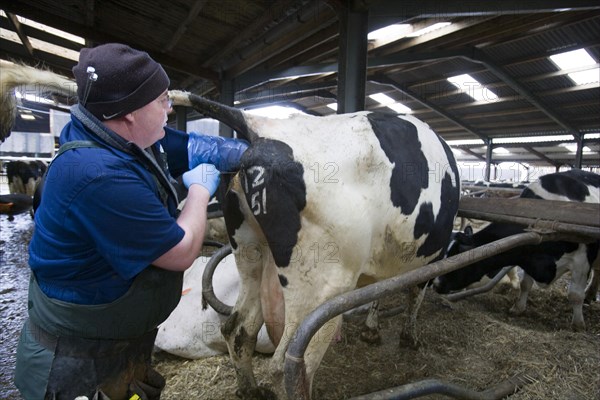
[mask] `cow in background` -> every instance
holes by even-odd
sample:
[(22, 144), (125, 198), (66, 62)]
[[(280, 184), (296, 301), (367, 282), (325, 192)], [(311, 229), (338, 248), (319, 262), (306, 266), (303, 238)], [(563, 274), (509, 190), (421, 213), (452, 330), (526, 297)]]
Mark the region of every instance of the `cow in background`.
[[(170, 91), (174, 104), (191, 106), (201, 113), (226, 123), (252, 144), (241, 159), (241, 170), (232, 180), (224, 202), (224, 215), (241, 279), (240, 295), (231, 315), (222, 329), (238, 379), (239, 394), (246, 399), (273, 395), (269, 389), (258, 387), (252, 369), (255, 338), (263, 321), (277, 347), (271, 363), (276, 391), (282, 382), (285, 353), (297, 327), (309, 313), (328, 299), (355, 288), (360, 283), (370, 283), (412, 270), (442, 257), (448, 244), (458, 206), (460, 184), (457, 165), (450, 149), (426, 124), (410, 116), (363, 112), (323, 117), (300, 115), (284, 120), (257, 117), (188, 93)], [(305, 356), (306, 378), (296, 395), (302, 398), (310, 398), (313, 376), (341, 321), (339, 315), (320, 330), (310, 343)]]
[(38, 160), (32, 161), (11, 161), (6, 163), (6, 169), (9, 191), (12, 194), (20, 193), (33, 197), (33, 196), (38, 185), (47, 168), (47, 166), (45, 162)]
[[(164, 351), (189, 359), (195, 359), (213, 356), (227, 353), (227, 344), (220, 331), (221, 324), (228, 318), (218, 313), (209, 305), (207, 309), (201, 309), (202, 299), (202, 277), (209, 258), (200, 256), (189, 269), (184, 272), (184, 276), (182, 297), (178, 305), (170, 315), (159, 327), (155, 342), (155, 346)], [(221, 261), (215, 271), (213, 278), (213, 289), (216, 296), (226, 304), (234, 304), (238, 296), (239, 290), (239, 277), (233, 255), (229, 255)], [(263, 353), (272, 353), (275, 348), (268, 336), (264, 325), (259, 332), (256, 351)]]
[[(586, 244), (562, 241), (550, 241), (535, 245), (521, 246), (485, 259), (436, 278), (433, 285), (440, 294), (462, 289), (482, 278), (485, 274), (496, 271), (506, 266), (518, 265), (525, 272), (520, 285), (520, 296), (510, 311), (517, 314), (525, 312), (528, 295), (534, 281), (543, 287), (550, 285), (567, 271), (571, 272), (571, 280), (568, 297), (573, 308), (572, 327), (576, 330), (585, 330), (585, 325), (582, 309), (587, 281), (593, 266), (596, 272), (600, 271), (598, 264), (599, 241), (594, 241)], [(574, 201), (600, 204), (600, 175), (580, 170), (569, 171), (545, 175), (524, 189), (520, 197), (547, 200)], [(451, 256), (515, 234), (524, 232), (526, 228), (520, 225), (503, 223), (493, 223), (476, 233), (469, 231), (457, 235), (454, 245), (450, 249), (447, 255)], [(591, 286), (593, 291), (597, 291), (598, 279)], [(599, 213), (589, 217), (599, 219)], [(586, 297), (595, 297), (595, 293)]]

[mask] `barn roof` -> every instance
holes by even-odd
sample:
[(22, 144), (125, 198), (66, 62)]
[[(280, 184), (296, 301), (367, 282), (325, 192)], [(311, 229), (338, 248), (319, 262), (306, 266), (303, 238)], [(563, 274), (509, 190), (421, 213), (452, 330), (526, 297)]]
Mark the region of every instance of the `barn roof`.
[[(171, 79), (171, 88), (188, 90), (210, 98), (234, 100), (236, 107), (251, 108), (267, 104), (289, 105), (318, 116), (336, 113), (328, 105), (339, 100), (342, 79), (337, 79), (340, 66), (352, 69), (352, 63), (342, 64), (346, 54), (354, 55), (361, 42), (346, 35), (341, 22), (349, 21), (349, 32), (356, 34), (354, 18), (363, 21), (368, 32), (393, 24), (403, 24), (404, 36), (368, 41), (365, 110), (393, 111), (367, 96), (381, 92), (411, 109), (412, 114), (427, 123), (454, 147), (462, 160), (485, 160), (487, 142), (507, 150), (492, 155), (494, 161), (513, 161), (539, 165), (574, 165), (576, 152), (562, 144), (573, 144), (580, 138), (586, 147), (582, 155), (582, 166), (600, 166), (600, 85), (598, 81), (600, 52), (600, 4), (596, 1), (564, 1), (554, 0), (485, 2), (424, 0), (412, 2), (389, 0), (277, 0), (173, 0), (168, 2), (141, 0), (116, 1), (76, 0), (0, 0), (0, 57), (46, 67), (70, 77), (78, 50), (84, 46), (114, 41), (126, 43), (149, 53), (164, 66)], [(561, 69), (549, 56), (585, 49), (593, 61), (590, 66)], [(23, 17), (86, 39), (82, 44), (62, 34), (53, 34), (24, 22)], [(591, 69), (592, 78), (577, 84), (571, 74)], [(467, 82), (455, 86), (448, 78), (469, 74)], [(60, 56), (43, 48), (47, 42), (64, 50)], [(482, 93), (483, 99), (473, 99), (468, 93)], [(409, 35), (425, 28), (431, 31), (416, 35)]]

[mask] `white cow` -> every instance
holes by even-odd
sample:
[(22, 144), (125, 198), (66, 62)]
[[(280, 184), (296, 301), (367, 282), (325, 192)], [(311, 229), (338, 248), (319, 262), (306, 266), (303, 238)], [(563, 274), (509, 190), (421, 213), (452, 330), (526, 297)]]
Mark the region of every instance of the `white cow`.
[[(200, 256), (189, 269), (185, 271), (182, 297), (178, 305), (166, 321), (160, 325), (155, 342), (156, 347), (167, 352), (189, 359), (195, 359), (213, 356), (227, 353), (227, 345), (220, 331), (220, 327), (227, 317), (218, 313), (210, 307), (204, 310), (202, 308), (202, 276), (209, 258)], [(213, 277), (213, 287), (216, 297), (227, 304), (234, 304), (239, 292), (239, 277), (233, 256), (229, 255), (218, 264)], [(264, 325), (258, 335), (256, 351), (263, 353), (271, 353), (276, 349), (269, 339)]]

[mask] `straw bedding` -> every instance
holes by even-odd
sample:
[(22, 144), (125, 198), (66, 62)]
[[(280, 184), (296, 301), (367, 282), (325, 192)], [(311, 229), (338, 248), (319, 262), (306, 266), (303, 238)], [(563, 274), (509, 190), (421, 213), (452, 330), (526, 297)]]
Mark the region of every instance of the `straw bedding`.
[[(525, 315), (513, 316), (507, 312), (517, 293), (509, 286), (497, 286), (493, 291), (450, 304), (432, 291), (427, 291), (417, 319), (417, 333), (420, 344), (416, 349), (400, 343), (399, 332), (405, 318), (404, 312), (381, 320), (382, 343), (376, 347), (359, 341), (361, 318), (344, 321), (341, 341), (331, 345), (316, 375), (312, 397), (317, 400), (335, 400), (347, 398), (429, 378), (435, 378), (476, 390), (483, 390), (517, 374), (525, 376), (529, 383), (509, 398), (516, 400), (585, 400), (600, 399), (600, 303), (596, 302), (584, 308), (584, 315), (587, 326), (586, 332), (577, 333), (570, 330), (571, 308), (566, 297), (567, 280), (562, 279), (549, 289), (533, 288)], [(235, 375), (227, 355), (200, 360), (186, 360), (160, 352), (155, 358), (157, 369), (167, 377), (167, 387), (164, 396), (165, 400), (185, 398), (210, 399), (235, 399)], [(254, 361), (254, 370), (260, 383), (269, 380), (268, 356), (256, 355)], [(383, 308), (392, 308), (405, 303), (406, 294), (399, 293), (383, 300)], [(429, 400), (447, 398), (443, 396), (429, 396)]]

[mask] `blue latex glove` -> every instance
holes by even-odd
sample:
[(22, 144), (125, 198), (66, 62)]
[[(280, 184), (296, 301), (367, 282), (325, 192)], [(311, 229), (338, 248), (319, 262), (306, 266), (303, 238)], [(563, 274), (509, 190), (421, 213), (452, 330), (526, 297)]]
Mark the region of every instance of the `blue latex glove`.
[(204, 163), (214, 164), (219, 171), (237, 171), (239, 168), (239, 162), (242, 155), (248, 147), (248, 144), (242, 140), (222, 137), (218, 136), (204, 135), (194, 132), (190, 132), (188, 142), (188, 152), (189, 168), (192, 169), (198, 165)]
[(190, 186), (194, 184), (198, 184), (206, 188), (209, 192), (211, 197), (213, 196), (219, 184), (220, 178), (219, 171), (211, 164), (201, 164), (196, 167), (184, 173), (182, 177), (184, 185), (189, 189)]

